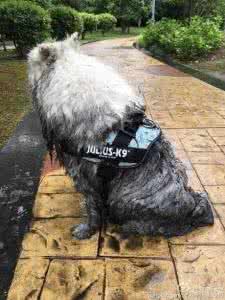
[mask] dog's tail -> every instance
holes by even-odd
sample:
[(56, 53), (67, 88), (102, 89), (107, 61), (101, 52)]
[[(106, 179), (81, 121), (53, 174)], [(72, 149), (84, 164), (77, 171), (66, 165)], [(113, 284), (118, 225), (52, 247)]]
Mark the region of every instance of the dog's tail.
[(195, 201), (195, 209), (182, 219), (176, 220), (169, 218), (161, 218), (152, 216), (149, 220), (135, 220), (129, 221), (122, 225), (122, 232), (125, 237), (132, 235), (143, 235), (158, 236), (162, 235), (166, 237), (179, 236), (186, 234), (192, 231), (196, 228), (214, 224), (214, 218), (211, 206), (210, 206), (207, 194), (198, 192), (190, 191), (191, 194)]

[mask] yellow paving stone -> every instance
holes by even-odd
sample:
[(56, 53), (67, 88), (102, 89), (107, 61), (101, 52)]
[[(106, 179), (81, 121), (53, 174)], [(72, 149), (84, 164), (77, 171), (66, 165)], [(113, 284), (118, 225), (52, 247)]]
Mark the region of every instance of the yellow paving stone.
[(53, 260), (50, 265), (46, 280), (44, 285), (42, 294), (40, 300), (73, 300), (77, 299), (94, 300), (103, 300), (103, 290), (104, 268), (104, 262), (99, 260), (57, 260)]
[(105, 299), (108, 300), (147, 300), (176, 300), (181, 299), (177, 283), (173, 265), (171, 261), (162, 261), (146, 259), (106, 259), (106, 282)]
[(218, 117), (210, 117), (210, 113), (208, 118), (199, 118), (199, 122), (198, 126), (199, 128), (212, 127), (225, 127), (225, 119), (224, 119), (218, 115)]
[(225, 186), (205, 186), (205, 188), (209, 195), (211, 202), (215, 204), (219, 203), (220, 204), (225, 204)]
[(186, 171), (188, 178), (188, 185), (195, 191), (200, 191), (200, 192), (204, 191), (204, 189), (199, 180), (197, 176), (195, 171), (193, 170), (186, 170)]
[(172, 246), (172, 254), (175, 259), (175, 263), (178, 275), (179, 283), (181, 289), (181, 293), (184, 300), (225, 300), (225, 278), (224, 274), (225, 266), (225, 246), (180, 246), (176, 246)]
[(187, 129), (183, 130), (178, 130), (177, 133), (186, 151), (190, 152), (194, 151), (195, 152), (220, 152), (220, 149), (209, 135), (206, 130), (198, 130), (194, 129), (192, 130)]
[(22, 246), (22, 252), (21, 257), (43, 257), (54, 256), (58, 257), (62, 256), (71, 257), (94, 257), (97, 255), (98, 243), (98, 233), (93, 236), (89, 239), (85, 240), (75, 240), (73, 239), (70, 231), (72, 226), (81, 222), (81, 220), (77, 218), (59, 218), (55, 219), (49, 219), (37, 221), (34, 221), (29, 232), (25, 236)]
[(224, 227), (225, 227), (225, 205), (216, 205), (214, 206), (217, 213)]
[(206, 164), (225, 165), (225, 157), (224, 153), (220, 152), (187, 152), (187, 155), (190, 159), (193, 165), (194, 164)]
[(158, 238), (152, 238), (147, 236), (141, 237), (142, 236), (134, 237), (130, 237), (127, 239), (123, 239), (117, 231), (116, 226), (111, 225), (107, 230), (105, 234), (104, 232), (101, 237), (101, 243), (100, 256), (116, 256), (131, 257), (135, 256), (136, 257), (150, 257), (169, 258), (170, 256), (169, 252), (168, 243), (166, 239), (157, 237)]
[(175, 150), (183, 150), (184, 148), (177, 135), (175, 130), (173, 129), (164, 129), (163, 132), (170, 142)]
[(192, 166), (190, 161), (185, 151), (183, 150), (175, 150), (175, 154), (177, 158), (181, 160), (184, 165), (187, 171), (188, 170), (192, 170)]
[(225, 165), (205, 165), (195, 164), (194, 167), (203, 185), (225, 185)]
[(225, 135), (225, 128), (211, 128), (207, 129), (207, 130), (212, 137), (224, 137)]
[(213, 226), (211, 226), (201, 227), (184, 236), (178, 237), (174, 237), (170, 239), (170, 242), (174, 244), (191, 244), (195, 245), (198, 244), (211, 245), (220, 244), (225, 245), (225, 231), (218, 218), (213, 221), (215, 222)]
[(220, 146), (220, 147), (224, 154), (225, 154), (225, 146)]
[(19, 259), (16, 268), (11, 286), (8, 295), (8, 300), (37, 300), (44, 282), (45, 275), (47, 271), (50, 262), (46, 259), (34, 258), (32, 259)]
[(60, 169), (55, 170), (48, 173), (47, 172), (47, 176), (65, 176), (66, 174), (66, 170), (64, 168), (60, 168)]
[(38, 193), (36, 196), (35, 204), (33, 210), (33, 216), (36, 218), (43, 218), (64, 217), (81, 217), (83, 216), (85, 211), (83, 199), (81, 194), (77, 193), (50, 194), (46, 194)]
[(217, 137), (216, 136), (214, 137), (213, 138), (217, 145), (221, 146), (225, 146), (225, 136), (221, 137), (223, 136)]
[(224, 118), (225, 116), (225, 110), (221, 108), (217, 109), (216, 111), (220, 116)]
[(71, 193), (75, 192), (75, 190), (72, 179), (67, 176), (45, 176), (42, 180), (39, 187), (38, 192), (41, 193)]

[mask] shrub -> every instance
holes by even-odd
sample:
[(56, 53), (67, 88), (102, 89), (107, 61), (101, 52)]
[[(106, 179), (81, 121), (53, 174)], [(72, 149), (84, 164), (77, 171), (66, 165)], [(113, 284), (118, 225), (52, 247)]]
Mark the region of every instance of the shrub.
[(17, 52), (20, 56), (24, 57), (30, 48), (41, 42), (49, 36), (50, 26), (50, 18), (48, 14), (44, 9), (37, 5), (27, 1), (15, 0), (8, 0), (10, 1), (5, 1), (0, 4), (0, 34), (4, 35), (8, 39), (13, 41), (16, 47)]
[(56, 6), (50, 9), (50, 13), (51, 19), (52, 35), (53, 37), (59, 40), (63, 39), (69, 34), (73, 34), (71, 33), (77, 32), (81, 33), (82, 31), (83, 25), (82, 20), (78, 12), (75, 10), (69, 7), (63, 6)]
[(83, 24), (82, 39), (84, 39), (87, 32), (92, 32), (97, 30), (98, 20), (97, 16), (93, 14), (85, 13), (80, 13), (81, 19), (82, 17)]
[(113, 29), (117, 22), (117, 20), (113, 15), (106, 13), (102, 14), (99, 14), (98, 17), (98, 27), (102, 32), (104, 34), (108, 31), (113, 30)]
[(224, 34), (220, 28), (220, 19), (204, 19), (200, 17), (193, 17), (190, 23), (182, 23), (175, 20), (170, 20), (164, 19), (161, 21), (154, 24), (149, 24), (143, 34), (141, 38), (141, 44), (146, 48), (158, 47), (162, 50), (167, 53), (176, 55), (179, 58), (185, 60), (189, 60), (204, 56), (208, 54), (214, 50), (222, 46), (224, 39)]
[(38, 5), (46, 9), (49, 9), (52, 5), (52, 0), (28, 0), (30, 1), (37, 4)]

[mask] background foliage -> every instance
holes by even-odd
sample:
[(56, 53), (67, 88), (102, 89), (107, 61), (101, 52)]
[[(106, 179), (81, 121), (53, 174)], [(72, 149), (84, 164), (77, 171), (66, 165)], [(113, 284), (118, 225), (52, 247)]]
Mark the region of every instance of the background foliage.
[(19, 56), (25, 56), (28, 50), (45, 39), (50, 36), (50, 19), (48, 13), (44, 9), (37, 5), (28, 1), (8, 0), (10, 1), (4, 1), (0, 3), (0, 34), (8, 39), (13, 41)]
[(140, 43), (143, 47), (153, 49), (163, 50), (165, 53), (174, 54), (181, 59), (190, 60), (204, 56), (221, 47), (224, 42), (224, 33), (221, 29), (221, 18), (207, 19), (195, 16), (190, 21), (185, 23), (172, 19), (164, 19), (154, 24), (149, 24), (140, 39)]
[(52, 36), (58, 40), (63, 39), (68, 35), (73, 33), (77, 31), (77, 32), (81, 33), (83, 29), (83, 24), (82, 19), (78, 12), (73, 9), (69, 7), (63, 6), (56, 6), (50, 9), (51, 24), (52, 30)]

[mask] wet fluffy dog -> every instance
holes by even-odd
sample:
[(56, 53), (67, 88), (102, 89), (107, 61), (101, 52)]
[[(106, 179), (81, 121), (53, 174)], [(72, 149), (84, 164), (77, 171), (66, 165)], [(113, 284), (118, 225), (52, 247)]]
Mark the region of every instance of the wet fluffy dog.
[(59, 159), (73, 179), (77, 189), (85, 196), (88, 217), (87, 222), (74, 228), (73, 235), (79, 239), (89, 238), (102, 224), (102, 212), (106, 209), (106, 213), (103, 218), (107, 217), (110, 222), (120, 224), (122, 232), (129, 234), (145, 234), (170, 236), (183, 234), (197, 227), (213, 223), (213, 215), (206, 194), (194, 192), (188, 185), (186, 173), (182, 163), (175, 157), (170, 144), (163, 135), (154, 145), (145, 162), (137, 168), (124, 170), (120, 169), (108, 183), (108, 196), (104, 197), (103, 178), (98, 176), (98, 166), (81, 158), (82, 149), (90, 144), (103, 145), (106, 136), (110, 131), (123, 127), (125, 123), (134, 121), (144, 115), (144, 106), (142, 97), (136, 95), (128, 84), (111, 68), (99, 62), (94, 58), (79, 53), (76, 33), (65, 41), (46, 44), (42, 44), (32, 50), (29, 55), (29, 79), (32, 89), (33, 102), (40, 116), (44, 135), (50, 152), (55, 150)]

